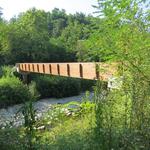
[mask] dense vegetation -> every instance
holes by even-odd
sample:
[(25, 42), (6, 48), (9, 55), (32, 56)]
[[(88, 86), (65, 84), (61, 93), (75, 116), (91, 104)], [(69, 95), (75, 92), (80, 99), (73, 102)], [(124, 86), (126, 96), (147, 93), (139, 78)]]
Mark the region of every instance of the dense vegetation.
[[(44, 116), (42, 120), (36, 120), (36, 114), (31, 101), (25, 104), (22, 111), (24, 116), (24, 126), (16, 129), (5, 129), (0, 131), (0, 145), (2, 149), (35, 149), (74, 150), (150, 150), (150, 148), (150, 67), (150, 17), (149, 5), (149, 0), (98, 0), (98, 5), (94, 6), (97, 10), (99, 17), (86, 16), (82, 13), (78, 13), (74, 15), (66, 15), (64, 10), (54, 9), (51, 13), (33, 9), (19, 15), (18, 18), (12, 18), (8, 24), (1, 18), (0, 30), (4, 32), (0, 36), (0, 49), (1, 65), (6, 64), (13, 64), (18, 61), (20, 62), (29, 61), (29, 62), (36, 61), (52, 62), (55, 61), (93, 61), (118, 62), (118, 77), (122, 76), (122, 86), (117, 89), (110, 89), (104, 88), (106, 83), (98, 81), (94, 89), (94, 95), (92, 99), (87, 95), (84, 99), (82, 103), (73, 102), (65, 105), (56, 105)], [(62, 86), (59, 81), (64, 82), (71, 79), (52, 78), (50, 79), (45, 76), (41, 76), (38, 78), (33, 78), (41, 88), (44, 83), (48, 85), (52, 83), (58, 90)], [(74, 90), (72, 86), (64, 85), (64, 89), (71, 89), (72, 94)], [(0, 85), (3, 86), (7, 77), (3, 77)], [(41, 89), (37, 89), (44, 95), (49, 93)], [(75, 81), (77, 89), (80, 87), (79, 82)], [(29, 92), (34, 98), (35, 91)], [(49, 90), (53, 90), (51, 87)]]
[(32, 8), (26, 12), (21, 14), (17, 17), (12, 18), (9, 22), (5, 21), (6, 20), (1, 20), (0, 26), (0, 30), (2, 34), (0, 36), (0, 56), (1, 60), (0, 64), (14, 64), (17, 62), (59, 62), (76, 61), (77, 59), (76, 55), (77, 51), (77, 42), (80, 40), (84, 40), (88, 38), (91, 33), (91, 30), (94, 23), (95, 18), (91, 16), (86, 16), (81, 13), (77, 13), (74, 15), (67, 15), (64, 10), (60, 10), (56, 8), (51, 12), (46, 12)]
[[(60, 10), (56, 8), (51, 12), (47, 12), (33, 8), (25, 12), (20, 14), (16, 17), (9, 20), (11, 21), (6, 21), (1, 17), (0, 24), (0, 32), (2, 33), (0, 36), (0, 66), (7, 65), (14, 65), (18, 62), (72, 62), (78, 60), (76, 47), (79, 40), (87, 39), (90, 34), (90, 29), (92, 28), (94, 17), (90, 16), (86, 16), (82, 13), (77, 13), (74, 15), (67, 15), (65, 10)], [(83, 80), (69, 79), (57, 77), (45, 77), (30, 75), (30, 81), (36, 81), (38, 91), (39, 91), (40, 98), (55, 97), (64, 97), (76, 95), (90, 88), (94, 85), (94, 82), (87, 81)], [(20, 78), (19, 74), (16, 76)], [(13, 94), (11, 97), (14, 98)], [(3, 74), (1, 72), (1, 77)], [(5, 77), (1, 79), (2, 81)], [(63, 86), (65, 88), (60, 88)], [(1, 13), (2, 16), (2, 10)]]
[(14, 77), (2, 77), (0, 80), (0, 108), (5, 107), (9, 105), (15, 104), (22, 103), (29, 100), (31, 95), (30, 94), (28, 89), (26, 85), (24, 85), (21, 81)]

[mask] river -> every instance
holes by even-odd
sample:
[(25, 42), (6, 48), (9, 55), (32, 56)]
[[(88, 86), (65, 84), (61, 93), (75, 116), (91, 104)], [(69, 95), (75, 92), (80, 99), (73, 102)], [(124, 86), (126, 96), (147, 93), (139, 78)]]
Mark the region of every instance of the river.
[[(0, 109), (0, 129), (4, 129), (4, 128), (8, 127), (8, 128), (21, 126), (24, 122), (24, 119), (22, 114), (21, 111), (20, 111), (23, 105), (24, 104), (21, 104), (17, 105), (11, 106), (5, 109)], [(57, 98), (54, 98), (42, 99), (33, 103), (33, 105), (36, 111), (36, 114), (37, 118), (41, 118), (47, 111), (51, 109), (52, 105), (57, 104), (64, 104), (72, 101), (76, 101), (80, 102), (83, 98), (85, 95), (85, 93), (81, 93), (80, 95), (76, 96), (69, 97), (56, 99)], [(89, 97), (90, 99), (93, 95), (93, 92), (92, 94), (91, 92)]]

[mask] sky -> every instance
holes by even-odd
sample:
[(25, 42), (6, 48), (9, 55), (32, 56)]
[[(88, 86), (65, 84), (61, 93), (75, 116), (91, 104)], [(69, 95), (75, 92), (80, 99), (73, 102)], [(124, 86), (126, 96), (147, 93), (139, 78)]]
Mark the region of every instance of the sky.
[(82, 12), (86, 14), (91, 14), (96, 10), (91, 6), (97, 4), (97, 0), (0, 0), (0, 7), (1, 7), (4, 9), (2, 10), (3, 14), (3, 19), (4, 17), (7, 21), (8, 20), (14, 16), (16, 15), (17, 16), (20, 12), (24, 12), (29, 9), (34, 7), (38, 9), (41, 9), (46, 11), (50, 11), (55, 8), (65, 9), (68, 14), (70, 13), (73, 14), (77, 12)]

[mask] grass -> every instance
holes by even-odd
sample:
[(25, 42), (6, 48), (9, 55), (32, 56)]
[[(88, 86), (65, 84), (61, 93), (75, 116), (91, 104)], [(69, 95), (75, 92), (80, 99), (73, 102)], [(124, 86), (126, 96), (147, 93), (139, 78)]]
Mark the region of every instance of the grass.
[(71, 119), (63, 124), (61, 124), (54, 128), (51, 132), (47, 131), (45, 133), (41, 134), (42, 138), (42, 143), (44, 143), (49, 146), (50, 149), (57, 149), (55, 150), (64, 149), (69, 149), (67, 150), (75, 149), (75, 150), (83, 148), (81, 149), (84, 149), (86, 145), (87, 147), (85, 140), (91, 136), (89, 136), (90, 130), (90, 123), (88, 119), (85, 118), (80, 120), (78, 119)]
[[(150, 144), (150, 135), (148, 131), (149, 127), (150, 127), (148, 123), (147, 124), (143, 123), (145, 127), (144, 130), (136, 128), (136, 124), (130, 126), (131, 118), (131, 99), (125, 96), (119, 91), (114, 91), (107, 95), (107, 100), (102, 100), (96, 103), (89, 102), (87, 97), (84, 98), (81, 104), (77, 102), (73, 102), (63, 105), (54, 105), (52, 109), (47, 113), (43, 119), (36, 122), (34, 126), (35, 135), (32, 137), (32, 149), (36, 150), (149, 150)], [(2, 150), (26, 150), (31, 149), (28, 146), (28, 138), (25, 133), (26, 128), (22, 128), (12, 129), (5, 129), (0, 131), (0, 146)]]
[[(52, 107), (55, 109), (53, 109), (47, 113), (43, 119), (38, 121), (37, 122), (35, 126), (35, 138), (33, 138), (33, 149), (41, 150), (40, 149), (44, 150), (48, 149), (57, 150), (62, 149), (66, 150), (81, 149), (81, 148), (88, 149), (85, 147), (89, 147), (89, 142), (87, 145), (87, 139), (90, 139), (91, 131), (91, 114), (85, 113), (87, 114), (81, 115), (81, 114), (86, 105), (85, 103), (81, 105), (79, 103), (75, 102), (71, 102), (71, 103), (62, 106), (60, 105), (56, 105)], [(25, 129), (26, 128), (22, 127), (20, 128), (4, 129), (0, 131), (0, 146), (2, 150), (10, 150), (8, 149), (14, 150), (18, 150), (22, 149), (23, 150), (28, 149), (27, 146), (27, 138), (25, 135)], [(40, 129), (39, 127), (43, 126), (44, 124), (44, 129)], [(89, 103), (86, 104), (90, 106), (94, 107)], [(68, 108), (68, 111), (66, 111), (66, 108)], [(74, 108), (69, 108), (70, 106)]]

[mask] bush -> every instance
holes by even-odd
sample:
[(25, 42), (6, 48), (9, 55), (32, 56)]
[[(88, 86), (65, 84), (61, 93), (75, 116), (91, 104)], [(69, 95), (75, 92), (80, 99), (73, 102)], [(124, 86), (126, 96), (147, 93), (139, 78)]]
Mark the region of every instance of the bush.
[(91, 90), (89, 91), (93, 90), (93, 86), (96, 84), (96, 80), (93, 80), (81, 79), (81, 87), (82, 91)]
[(0, 80), (0, 108), (5, 107), (9, 105), (17, 104), (22, 103), (29, 100), (30, 98), (31, 100), (31, 95), (29, 91), (27, 86), (22, 83), (18, 78), (14, 77), (2, 77)]
[(67, 78), (63, 77), (49, 76), (38, 76), (35, 80), (37, 85), (37, 89), (39, 92), (41, 96), (41, 98), (56, 97), (56, 98), (72, 96), (77, 95), (80, 93), (81, 89), (80, 80), (78, 79)]
[(0, 68), (0, 77), (5, 76), (6, 77), (7, 76), (11, 76), (9, 77), (13, 76), (13, 67), (11, 66), (3, 66), (1, 67)]

